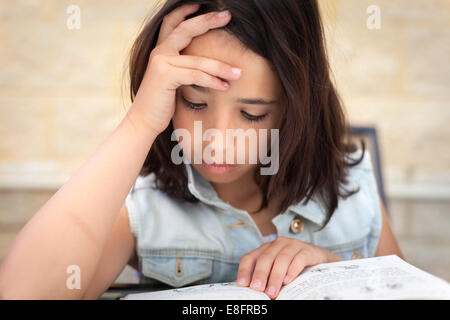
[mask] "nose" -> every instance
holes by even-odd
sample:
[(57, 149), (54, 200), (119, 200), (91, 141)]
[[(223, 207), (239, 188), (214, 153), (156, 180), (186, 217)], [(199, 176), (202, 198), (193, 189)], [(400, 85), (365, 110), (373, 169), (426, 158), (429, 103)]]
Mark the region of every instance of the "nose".
[[(221, 107), (217, 106), (211, 114), (211, 117), (204, 122), (204, 147), (212, 148), (211, 153), (214, 162), (221, 163), (235, 163), (234, 160), (235, 150), (227, 150), (231, 148), (235, 149), (235, 144), (231, 135), (226, 130), (235, 129), (235, 121), (232, 114), (226, 106)], [(231, 155), (232, 159), (227, 160), (227, 154)]]

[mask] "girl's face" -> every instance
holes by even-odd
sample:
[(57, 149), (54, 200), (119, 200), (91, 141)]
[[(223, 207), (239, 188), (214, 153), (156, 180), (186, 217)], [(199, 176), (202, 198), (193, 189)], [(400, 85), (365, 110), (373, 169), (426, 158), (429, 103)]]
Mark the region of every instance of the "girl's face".
[[(200, 56), (217, 60), (242, 69), (242, 75), (238, 80), (228, 81), (231, 87), (226, 91), (221, 91), (210, 88), (194, 86), (181, 86), (177, 89), (176, 100), (176, 109), (172, 120), (174, 129), (186, 129), (190, 134), (191, 139), (190, 148), (190, 162), (199, 173), (207, 180), (217, 183), (226, 183), (235, 181), (244, 175), (252, 173), (256, 167), (255, 159), (259, 162), (259, 149), (262, 142), (270, 150), (270, 129), (278, 129), (283, 117), (284, 97), (279, 79), (265, 59), (246, 49), (242, 45), (237, 39), (222, 30), (215, 29), (194, 38), (190, 44), (180, 54)], [(201, 152), (202, 159), (206, 161), (225, 164), (230, 162), (226, 159), (233, 143), (233, 153), (227, 158), (232, 160), (233, 166), (226, 168), (211, 167), (204, 163), (199, 164), (194, 161), (194, 152)], [(254, 131), (257, 143), (256, 148), (251, 148), (249, 141), (251, 134), (239, 134), (238, 129), (242, 129), (244, 133)], [(214, 129), (222, 135), (212, 137), (208, 141), (203, 135), (207, 129)], [(194, 131), (194, 121), (198, 121), (196, 134), (201, 123), (201, 137), (195, 136)], [(260, 139), (259, 131), (267, 131), (267, 141)], [(232, 129), (238, 138), (227, 137), (227, 129)], [(245, 164), (238, 164), (238, 155), (245, 158)], [(245, 146), (239, 145), (238, 141), (241, 136), (245, 139)], [(200, 141), (201, 149), (195, 146), (194, 140)], [(182, 145), (185, 154), (190, 145)], [(219, 147), (223, 153), (220, 157)], [(220, 136), (221, 144), (217, 140)]]

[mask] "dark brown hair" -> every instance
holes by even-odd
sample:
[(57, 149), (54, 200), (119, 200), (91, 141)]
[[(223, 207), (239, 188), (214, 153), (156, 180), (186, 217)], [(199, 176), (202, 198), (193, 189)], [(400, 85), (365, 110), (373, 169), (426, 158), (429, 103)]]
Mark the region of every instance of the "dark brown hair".
[[(187, 0), (168, 0), (162, 7), (145, 25), (133, 45), (130, 55), (130, 92), (132, 102), (137, 92), (145, 72), (150, 54), (156, 44), (164, 16), (179, 6), (189, 3), (201, 3), (200, 8), (186, 19), (208, 12), (228, 9), (233, 17), (230, 22), (221, 28), (234, 36), (247, 48), (266, 59), (271, 63), (281, 82), (287, 102), (285, 107), (286, 113), (279, 131), (279, 169), (276, 175), (259, 175), (260, 163), (255, 171), (254, 179), (263, 192), (263, 199), (260, 210), (266, 207), (281, 185), (291, 192), (282, 195), (278, 213), (282, 213), (291, 205), (306, 199), (305, 204), (315, 195), (319, 196), (327, 211), (326, 225), (337, 207), (339, 196), (347, 198), (360, 190), (341, 192), (340, 185), (347, 184), (348, 167), (359, 164), (364, 157), (365, 145), (362, 140), (362, 156), (354, 162), (347, 162), (347, 153), (356, 151), (357, 147), (349, 138), (350, 133), (340, 99), (331, 80), (323, 27), (317, 2), (313, 0)], [(171, 161), (171, 151), (177, 142), (170, 139), (173, 131), (172, 121), (169, 126), (157, 137), (146, 158), (140, 173), (142, 177), (154, 172), (158, 188), (173, 197), (193, 202), (198, 201), (187, 188), (187, 179), (184, 164), (176, 165)]]

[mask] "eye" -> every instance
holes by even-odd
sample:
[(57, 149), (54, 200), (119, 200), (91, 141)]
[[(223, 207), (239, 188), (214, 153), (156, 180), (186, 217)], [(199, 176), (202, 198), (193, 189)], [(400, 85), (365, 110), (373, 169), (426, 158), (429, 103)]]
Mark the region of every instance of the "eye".
[(194, 111), (199, 111), (205, 107), (207, 105), (205, 104), (199, 104), (193, 103), (187, 100), (183, 97), (181, 97), (182, 99), (183, 104)]
[(253, 122), (262, 121), (267, 115), (268, 114), (260, 115), (252, 115), (244, 111), (241, 111), (245, 118), (251, 122)]
[[(193, 111), (197, 112), (203, 109), (206, 105), (207, 104), (199, 104), (188, 101), (187, 99), (182, 96), (181, 97), (182, 101), (184, 105)], [(260, 115), (253, 115), (248, 113), (244, 111), (240, 111), (243, 115), (248, 121), (253, 122), (262, 121), (267, 115), (268, 114)]]

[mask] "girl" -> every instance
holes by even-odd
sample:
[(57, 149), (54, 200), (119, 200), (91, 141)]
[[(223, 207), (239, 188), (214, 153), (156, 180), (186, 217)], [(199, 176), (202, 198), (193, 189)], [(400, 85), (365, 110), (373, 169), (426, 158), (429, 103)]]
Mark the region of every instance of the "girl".
[[(305, 267), (327, 262), (391, 254), (402, 256), (390, 228), (377, 188), (368, 152), (348, 142), (348, 128), (338, 96), (331, 82), (318, 6), (315, 0), (195, 1), (169, 0), (145, 26), (132, 48), (130, 66), (132, 104), (123, 120), (103, 144), (30, 220), (20, 232), (1, 265), (0, 274), (0, 293), (3, 298), (99, 298), (128, 263), (140, 271), (142, 282), (164, 284), (174, 287), (204, 283), (233, 281), (276, 298), (281, 287), (294, 279)], [(278, 142), (279, 148), (268, 150), (280, 163), (273, 174), (262, 175), (262, 158), (255, 163), (247, 163), (252, 151), (248, 148), (216, 148), (209, 159), (194, 163), (186, 161), (196, 145), (171, 134), (178, 129), (195, 137), (197, 120), (203, 127), (224, 134), (227, 129), (270, 130), (270, 147)], [(80, 286), (74, 287), (68, 285), (68, 270), (79, 270)], [(234, 151), (245, 155), (246, 163), (222, 162)], [(174, 163), (174, 149), (182, 152), (184, 163)], [(206, 143), (200, 141), (200, 151), (206, 150)]]

